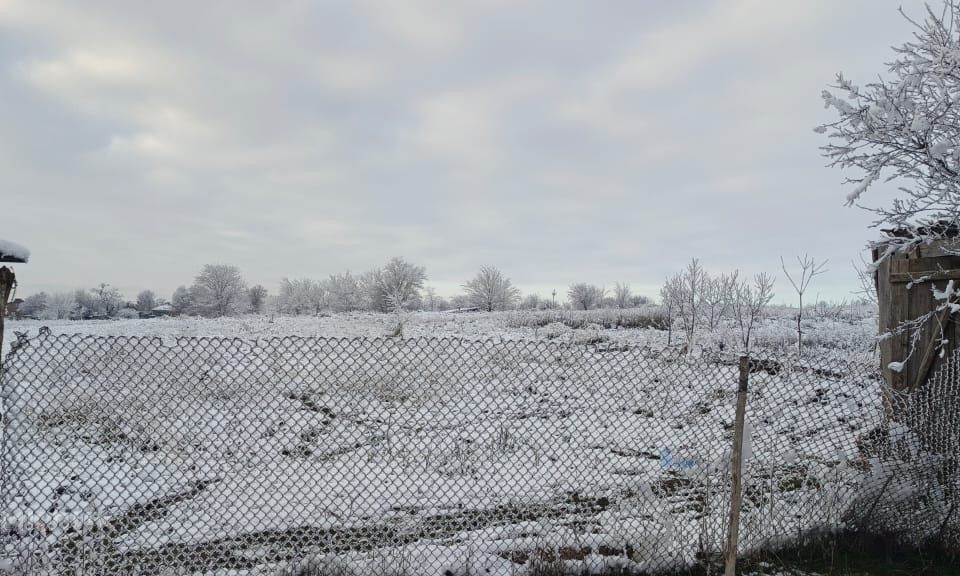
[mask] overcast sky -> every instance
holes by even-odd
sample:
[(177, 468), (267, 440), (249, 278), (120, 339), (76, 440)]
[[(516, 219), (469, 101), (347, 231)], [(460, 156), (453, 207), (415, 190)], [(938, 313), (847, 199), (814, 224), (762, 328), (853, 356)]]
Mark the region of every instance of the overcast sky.
[(874, 235), (868, 213), (844, 207), (840, 173), (824, 167), (813, 126), (830, 118), (818, 94), (841, 69), (861, 84), (881, 73), (894, 45), (911, 32), (895, 8), (917, 13), (918, 0), (707, 0), (670, 2), (630, 0), (254, 1), (0, 0), (0, 237), (29, 246), (34, 260), (17, 268), (23, 294), (112, 283), (131, 297), (148, 287), (167, 297), (178, 284), (189, 284), (204, 263), (230, 262), (273, 291), (282, 276), (319, 278), (347, 269), (363, 271), (398, 255), (426, 266), (432, 284), (449, 295), (482, 264), (496, 264), (524, 290), (546, 292), (579, 281), (610, 285), (619, 280), (653, 296), (664, 278), (698, 256), (709, 271), (777, 272), (777, 301), (790, 299), (778, 260), (806, 252), (832, 263), (816, 287), (825, 298), (847, 298), (858, 287), (851, 263)]

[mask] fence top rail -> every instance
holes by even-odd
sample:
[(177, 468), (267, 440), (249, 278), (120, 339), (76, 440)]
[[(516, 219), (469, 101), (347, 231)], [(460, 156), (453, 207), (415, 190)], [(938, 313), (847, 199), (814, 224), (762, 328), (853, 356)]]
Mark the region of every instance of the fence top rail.
[(420, 336), (407, 338), (384, 336), (302, 336), (298, 335), (245, 337), (209, 335), (99, 335), (76, 332), (56, 334), (48, 327), (41, 327), (35, 335), (17, 331), (6, 355), (8, 361), (30, 349), (35, 342), (55, 347), (87, 345), (108, 346), (149, 346), (166, 349), (210, 347), (248, 351), (293, 347), (303, 350), (317, 347), (352, 348), (369, 346), (374, 348), (421, 350), (458, 347), (475, 351), (512, 350), (585, 354), (593, 352), (616, 353), (621, 357), (633, 357), (648, 362), (724, 365), (736, 367), (742, 355), (750, 356), (750, 372), (810, 371), (829, 380), (847, 374), (861, 374), (873, 378), (879, 375), (877, 354), (851, 356), (840, 351), (830, 351), (799, 357), (795, 354), (766, 350), (757, 350), (747, 354), (709, 349), (697, 354), (687, 354), (677, 347), (656, 348), (649, 345), (618, 341), (586, 342), (534, 339), (509, 339), (494, 337), (477, 338), (450, 336)]

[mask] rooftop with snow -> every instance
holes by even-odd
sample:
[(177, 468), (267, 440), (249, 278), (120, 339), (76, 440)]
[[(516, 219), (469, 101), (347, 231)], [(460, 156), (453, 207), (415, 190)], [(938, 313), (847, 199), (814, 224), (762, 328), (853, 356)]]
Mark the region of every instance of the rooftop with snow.
[(0, 262), (24, 263), (28, 261), (30, 256), (30, 251), (25, 247), (17, 243), (1, 239), (0, 240)]

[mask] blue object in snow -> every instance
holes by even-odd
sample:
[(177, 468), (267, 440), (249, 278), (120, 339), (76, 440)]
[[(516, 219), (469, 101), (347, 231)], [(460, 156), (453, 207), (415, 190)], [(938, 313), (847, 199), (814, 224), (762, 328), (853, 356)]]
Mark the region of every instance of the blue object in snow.
[(660, 466), (664, 469), (676, 469), (685, 470), (693, 468), (696, 466), (696, 461), (692, 458), (686, 458), (673, 454), (669, 448), (661, 448), (660, 453)]

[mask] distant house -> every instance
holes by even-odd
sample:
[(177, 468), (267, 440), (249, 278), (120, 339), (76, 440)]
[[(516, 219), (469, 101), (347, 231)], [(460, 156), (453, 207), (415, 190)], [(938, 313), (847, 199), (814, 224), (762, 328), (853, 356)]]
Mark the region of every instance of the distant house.
[(152, 318), (172, 316), (177, 316), (179, 313), (169, 304), (163, 304), (153, 308), (150, 310), (145, 312), (141, 312), (140, 317), (143, 318)]
[(19, 309), (22, 304), (24, 300), (20, 298), (17, 298), (7, 304), (5, 310), (5, 317), (13, 319), (20, 319)]

